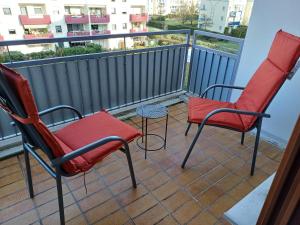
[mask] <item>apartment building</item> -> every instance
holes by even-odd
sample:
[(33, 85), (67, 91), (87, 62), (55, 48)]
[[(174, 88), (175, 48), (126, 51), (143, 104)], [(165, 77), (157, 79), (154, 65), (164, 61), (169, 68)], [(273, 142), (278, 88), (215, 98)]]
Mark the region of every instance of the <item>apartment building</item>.
[[(0, 40), (11, 40), (24, 39), (81, 36), (87, 35), (110, 34), (136, 32), (143, 32), (147, 31), (146, 23), (149, 17), (146, 12), (147, 0), (55, 0), (0, 0)], [(23, 46), (11, 50), (17, 50), (25, 53), (39, 51), (46, 49), (56, 48), (53, 44), (49, 45), (35, 45)], [(115, 39), (115, 40), (94, 41), (95, 43), (99, 42), (103, 47), (112, 49), (124, 46), (123, 40)], [(64, 43), (64, 47), (81, 44), (76, 42), (74, 43)], [(127, 44), (133, 43), (129, 39)]]
[(165, 15), (174, 14), (177, 12), (178, 12), (179, 7), (183, 4), (190, 4), (192, 3), (198, 5), (198, 0), (148, 0), (148, 11), (150, 15)]
[(240, 25), (247, 25), (249, 21), (252, 9), (253, 4), (253, 0), (200, 0), (199, 6), (199, 10), (198, 27), (204, 29), (211, 30), (209, 31), (219, 32), (223, 33), (226, 26), (227, 27), (234, 27)]

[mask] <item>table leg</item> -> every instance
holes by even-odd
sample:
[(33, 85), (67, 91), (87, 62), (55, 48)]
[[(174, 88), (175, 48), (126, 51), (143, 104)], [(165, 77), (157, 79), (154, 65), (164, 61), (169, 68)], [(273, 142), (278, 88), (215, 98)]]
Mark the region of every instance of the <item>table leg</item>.
[(143, 133), (142, 140), (142, 144), (144, 141), (144, 117), (142, 117), (142, 135)]
[(147, 159), (147, 143), (148, 139), (147, 141), (148, 137), (148, 120), (146, 117), (146, 126), (145, 130), (146, 128), (145, 139), (145, 159)]
[(166, 149), (167, 136), (168, 124), (168, 115), (167, 113), (166, 119), (165, 132), (164, 146), (164, 149)]

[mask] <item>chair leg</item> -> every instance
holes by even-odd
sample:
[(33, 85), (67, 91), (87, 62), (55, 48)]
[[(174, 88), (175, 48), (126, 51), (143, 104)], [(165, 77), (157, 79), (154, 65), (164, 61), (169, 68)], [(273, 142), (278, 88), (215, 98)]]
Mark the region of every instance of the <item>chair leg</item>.
[(33, 198), (34, 196), (34, 194), (32, 180), (31, 168), (30, 163), (29, 154), (24, 145), (23, 144), (24, 148), (24, 152), (25, 164), (26, 168), (27, 180), (29, 192), (30, 198)]
[(185, 136), (187, 136), (188, 133), (191, 126), (191, 123), (188, 123), (188, 126), (185, 132)]
[(199, 137), (204, 126), (204, 124), (200, 124), (202, 125), (199, 125), (198, 130), (194, 139), (191, 145), (190, 146), (188, 151), (182, 164), (181, 167), (184, 168), (187, 161), (191, 153), (196, 142)]
[(242, 132), (241, 141), (241, 145), (244, 145), (245, 132)]
[(56, 182), (57, 188), (58, 200), (59, 210), (60, 220), (60, 224), (63, 225), (65, 224), (64, 205), (63, 200), (63, 193), (62, 188), (61, 175), (58, 173), (56, 173)]
[(136, 182), (134, 171), (132, 163), (131, 156), (128, 145), (126, 146), (125, 147), (125, 152), (127, 159), (130, 173), (132, 181), (133, 187), (135, 188), (137, 187)]
[(262, 118), (258, 118), (258, 120), (257, 129), (255, 142), (253, 154), (251, 168), (251, 173), (250, 173), (252, 177), (254, 174), (255, 166), (257, 153), (259, 142), (261, 129), (262, 123)]

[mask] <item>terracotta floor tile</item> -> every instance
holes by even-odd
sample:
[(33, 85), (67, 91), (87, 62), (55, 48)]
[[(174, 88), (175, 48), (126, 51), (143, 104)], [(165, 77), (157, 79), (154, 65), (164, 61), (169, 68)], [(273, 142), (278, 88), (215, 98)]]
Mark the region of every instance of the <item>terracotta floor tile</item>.
[(214, 169), (212, 170), (203, 177), (207, 180), (208, 183), (213, 184), (217, 182), (227, 175), (229, 174), (229, 170), (225, 167), (221, 165), (218, 166)]
[(196, 197), (202, 205), (208, 206), (212, 204), (215, 201), (221, 196), (224, 194), (224, 191), (218, 187), (217, 186), (213, 186), (211, 187), (205, 191), (196, 196)]
[(175, 211), (176, 210), (185, 203), (192, 200), (191, 196), (188, 195), (188, 193), (182, 190), (180, 190), (178, 191), (166, 199), (162, 201), (162, 204), (171, 212)]
[(94, 208), (89, 211), (88, 210), (85, 214), (87, 218), (89, 223), (94, 223), (100, 220), (118, 210), (120, 207), (114, 199), (110, 199), (110, 200), (106, 202), (101, 205)]
[[(79, 216), (80, 215), (80, 211), (77, 205), (75, 204), (73, 204), (65, 208), (64, 210), (65, 214), (65, 219), (67, 224), (68, 222), (68, 221), (74, 218)], [(42, 220), (43, 224), (44, 225), (49, 225), (58, 224), (60, 223), (60, 219), (59, 214), (58, 212), (55, 213), (50, 215)]]
[(225, 192), (229, 191), (230, 190), (235, 187), (235, 186), (241, 182), (242, 178), (234, 174), (230, 174), (226, 176), (216, 183), (217, 188), (218, 187)]
[(0, 224), (4, 225), (8, 225), (25, 224), (29, 224), (33, 223), (38, 220), (38, 216), (36, 211), (34, 210), (32, 210), (25, 213), (6, 222)]
[(171, 181), (168, 182), (157, 189), (153, 191), (153, 193), (157, 199), (158, 198), (161, 202), (161, 200), (165, 199), (174, 193), (179, 189), (179, 187), (175, 182)]
[(78, 216), (66, 222), (67, 225), (83, 225), (87, 224), (87, 222), (81, 214), (80, 216)]
[(148, 179), (143, 182), (144, 185), (147, 189), (152, 190), (153, 190), (159, 187), (164, 184), (171, 179), (170, 178), (170, 177), (163, 172), (161, 172)]
[(204, 211), (202, 212), (189, 222), (189, 225), (213, 225), (217, 222), (217, 218), (214, 215), (207, 211)]
[(156, 199), (149, 194), (146, 195), (133, 202), (127, 206), (126, 205), (125, 209), (130, 216), (132, 218), (133, 218), (139, 215), (144, 212), (158, 203)]
[(198, 203), (193, 200), (188, 202), (183, 205), (172, 214), (177, 221), (181, 224), (185, 224), (189, 221), (199, 213), (201, 213), (200, 212), (202, 208)]
[(157, 225), (178, 225), (178, 223), (176, 221), (172, 216), (169, 215), (167, 216), (157, 223)]
[(86, 197), (79, 201), (78, 203), (81, 208), (84, 212), (90, 209), (95, 207), (96, 206), (101, 204), (106, 201), (112, 197), (111, 193), (108, 190), (104, 189), (100, 191)]
[(132, 202), (140, 198), (148, 193), (148, 190), (142, 185), (138, 185), (136, 189), (132, 188), (131, 188), (117, 196), (116, 197), (116, 198), (120, 203), (123, 206), (127, 205)]
[(239, 200), (246, 196), (247, 194), (253, 190), (253, 187), (246, 181), (244, 181), (240, 183), (227, 193), (229, 194), (229, 195), (238, 201)]
[(97, 225), (119, 225), (127, 223), (130, 219), (130, 217), (121, 209), (117, 211), (108, 216), (101, 220), (94, 224)]
[(213, 203), (209, 210), (216, 218), (218, 218), (223, 215), (223, 213), (233, 206), (236, 201), (231, 197), (229, 195), (225, 195), (221, 197), (220, 197), (217, 201)]
[(164, 218), (169, 213), (160, 205), (158, 204), (152, 208), (148, 210), (144, 213), (134, 219), (135, 224), (140, 225), (150, 225), (155, 224)]

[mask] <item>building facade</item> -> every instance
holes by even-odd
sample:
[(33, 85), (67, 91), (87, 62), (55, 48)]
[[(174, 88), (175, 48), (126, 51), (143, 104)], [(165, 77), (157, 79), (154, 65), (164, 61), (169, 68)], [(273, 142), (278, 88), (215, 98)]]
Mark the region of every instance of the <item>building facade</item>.
[[(110, 34), (137, 32), (143, 32), (147, 31), (146, 23), (148, 19), (146, 9), (148, 0), (57, 0), (0, 0), (0, 40), (10, 40), (25, 39), (79, 36), (87, 35)], [(39, 51), (46, 49), (50, 49), (48, 45), (36, 45), (32, 46), (18, 46), (18, 50), (24, 53)], [(99, 41), (103, 47), (112, 49), (124, 46), (123, 40), (112, 40)], [(64, 43), (65, 47), (79, 43)]]
[(200, 0), (199, 7), (199, 11), (198, 26), (199, 28), (222, 33), (224, 32), (225, 27), (233, 27), (241, 25), (248, 25), (253, 5), (253, 0)]
[(148, 11), (150, 15), (165, 15), (174, 14), (179, 11), (178, 10), (182, 4), (193, 4), (191, 3), (198, 5), (198, 0), (148, 0)]

